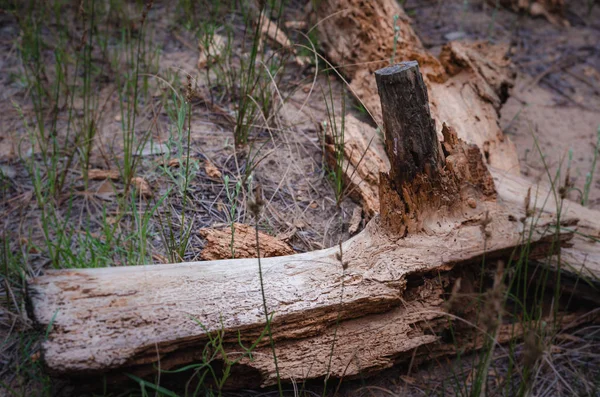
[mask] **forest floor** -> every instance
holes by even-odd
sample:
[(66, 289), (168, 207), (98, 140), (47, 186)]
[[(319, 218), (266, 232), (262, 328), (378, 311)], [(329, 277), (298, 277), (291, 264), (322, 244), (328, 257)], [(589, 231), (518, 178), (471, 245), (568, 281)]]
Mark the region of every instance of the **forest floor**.
[[(55, 382), (42, 371), (39, 342), (46, 330), (36, 330), (27, 315), (24, 280), (54, 268), (119, 266), (201, 260), (205, 242), (199, 230), (214, 227), (229, 230), (235, 222), (254, 225), (247, 203), (253, 189), (260, 185), (266, 203), (258, 228), (299, 253), (329, 247), (349, 238), (361, 206), (348, 198), (325, 159), (321, 126), (344, 110), (371, 124), (368, 115), (333, 72), (329, 74), (308, 48), (316, 42), (308, 25), (296, 28), (291, 22), (306, 21), (307, 5), (296, 0), (287, 3), (281, 18), (291, 41), (303, 45), (287, 52), (266, 41), (260, 44), (259, 69), (248, 68), (247, 53), (255, 46), (244, 16), (256, 11), (253, 3), (233, 9), (220, 1), (193, 6), (193, 2), (115, 2), (94, 6), (94, 1), (54, 7), (53, 2), (31, 9), (17, 2), (0, 10), (0, 180), (1, 248), (0, 385), (11, 395), (74, 395), (68, 382)], [(569, 198), (600, 210), (600, 163), (595, 160), (600, 142), (600, 6), (584, 0), (569, 1), (564, 19), (570, 27), (491, 5), (483, 1), (406, 1), (402, 3), (425, 46), (435, 53), (449, 40), (486, 40), (510, 44), (509, 55), (519, 76), (500, 112), (502, 131), (517, 145), (522, 173), (540, 180), (568, 164), (574, 188)], [(371, 378), (345, 382), (338, 392), (348, 395), (455, 395), (469, 380), (469, 363), (447, 361), (420, 368), (397, 367)], [(227, 43), (200, 66), (198, 45), (217, 35)], [(276, 395), (276, 390), (243, 392), (249, 395)], [(135, 383), (124, 395), (144, 395)], [(587, 375), (600, 373), (597, 358)], [(308, 394), (323, 393), (317, 386), (305, 388)], [(496, 378), (501, 379), (503, 362), (499, 357)]]

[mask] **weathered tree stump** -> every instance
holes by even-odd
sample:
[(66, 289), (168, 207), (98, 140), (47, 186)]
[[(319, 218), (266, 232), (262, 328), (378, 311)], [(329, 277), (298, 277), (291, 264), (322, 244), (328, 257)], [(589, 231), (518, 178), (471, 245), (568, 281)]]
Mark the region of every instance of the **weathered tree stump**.
[(386, 138), (385, 143), (386, 152), (392, 165), (389, 175), (397, 187), (413, 181), (420, 174), (424, 174), (431, 179), (437, 179), (440, 159), (438, 147), (439, 143), (435, 127), (435, 123), (430, 114), (427, 90), (416, 61), (405, 62), (376, 71), (375, 75), (380, 97)]
[[(453, 344), (444, 343), (442, 336), (449, 326), (443, 304), (457, 277), (478, 279), (474, 271), (465, 271), (460, 265), (477, 264), (485, 254), (487, 261), (506, 255), (523, 245), (524, 223), (514, 221), (528, 216), (522, 206), (506, 207), (496, 202), (493, 182), (478, 148), (461, 142), (451, 128), (444, 127), (444, 146), (438, 147), (427, 106), (427, 96), (415, 62), (378, 75), (386, 89), (381, 101), (394, 100), (407, 104), (403, 109), (385, 103), (386, 146), (392, 155), (390, 175), (383, 174), (381, 222), (376, 216), (361, 233), (338, 247), (296, 255), (262, 259), (266, 304), (272, 315), (272, 327), (281, 378), (285, 381), (333, 376), (346, 378), (375, 372), (412, 359), (420, 361), (455, 351)], [(250, 346), (266, 327), (256, 259), (238, 259), (217, 261), (99, 269), (56, 270), (29, 281), (28, 288), (33, 317), (40, 327), (52, 326), (43, 347), (43, 358), (50, 373), (65, 376), (117, 375), (125, 371), (143, 376), (153, 373), (159, 361), (162, 369), (176, 368), (199, 360), (211, 334), (222, 333), (224, 348), (229, 357), (238, 357), (241, 342)], [(275, 367), (267, 338), (260, 341), (251, 358), (244, 358), (236, 369), (247, 385), (268, 385), (276, 382)], [(550, 248), (571, 238), (571, 232), (546, 233), (556, 219), (541, 217), (530, 237), (531, 255), (547, 255)], [(482, 343), (470, 338), (474, 329), (460, 329), (468, 348), (477, 349)], [(407, 80), (406, 86), (396, 82)], [(409, 153), (408, 159), (399, 153)]]
[(382, 103), (382, 111), (385, 130), (385, 148), (391, 164), (389, 172), (380, 174), (380, 211), (383, 224), (395, 233), (402, 236), (432, 228), (446, 217), (458, 213), (465, 217), (473, 216), (477, 211), (478, 202), (495, 199), (494, 183), (477, 146), (468, 144), (460, 140), (452, 128), (444, 125), (442, 131), (444, 142), (443, 148), (438, 141), (434, 121), (431, 117), (426, 87), (416, 62), (412, 61), (381, 69), (375, 73)]

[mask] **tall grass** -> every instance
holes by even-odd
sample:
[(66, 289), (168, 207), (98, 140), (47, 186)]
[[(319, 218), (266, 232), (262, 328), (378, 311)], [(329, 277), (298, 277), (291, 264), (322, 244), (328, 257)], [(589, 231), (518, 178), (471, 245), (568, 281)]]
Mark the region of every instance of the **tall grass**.
[[(135, 2), (84, 0), (76, 5), (63, 1), (12, 3), (10, 10), (21, 31), (18, 47), (22, 66), (20, 79), (27, 84), (24, 99), (13, 101), (13, 109), (20, 116), (30, 149), (21, 151), (21, 161), (28, 173), (39, 228), (30, 229), (30, 236), (17, 255), (14, 235), (22, 231), (3, 229), (1, 243), (2, 272), (7, 305), (12, 301), (11, 310), (22, 310), (25, 278), (39, 273), (40, 266), (48, 261), (53, 268), (98, 267), (150, 263), (153, 241), (161, 240), (170, 261), (182, 261), (188, 250), (194, 224), (190, 187), (199, 167), (192, 154), (193, 97), (197, 94), (192, 86), (194, 76), (187, 76), (187, 84), (181, 84), (177, 75), (160, 74), (158, 67), (160, 51), (153, 39), (153, 1)], [(245, 2), (236, 10), (227, 10), (236, 18), (241, 18), (245, 27), (240, 38), (234, 21), (216, 18), (224, 7), (215, 0), (209, 21), (197, 24), (195, 3), (183, 0), (176, 5), (185, 16), (185, 29), (198, 31), (207, 46), (217, 32), (225, 31), (228, 39), (220, 54), (210, 61), (206, 74), (212, 101), (236, 102), (233, 129), (236, 145), (249, 147), (243, 174), (236, 178), (237, 193), (230, 200), (236, 203), (258, 162), (263, 145), (254, 143), (256, 136), (273, 122), (275, 92), (282, 76), (287, 53), (270, 48), (261, 32), (264, 24), (279, 24), (283, 2), (263, 2), (257, 15)], [(158, 174), (142, 154), (165, 119), (169, 133), (168, 148), (179, 156), (179, 168), (161, 167)], [(173, 184), (153, 199), (143, 198), (131, 181), (142, 173), (156, 179), (165, 174)], [(119, 180), (98, 182), (91, 180), (89, 170), (99, 164), (119, 170)], [(103, 141), (102, 128), (112, 122), (118, 123), (120, 130), (111, 142)], [(149, 90), (159, 82), (171, 90), (157, 101)], [(99, 185), (110, 192), (108, 199), (96, 197)], [(242, 52), (233, 52), (234, 40), (242, 44)], [(113, 120), (110, 111), (113, 101), (119, 112)], [(11, 394), (24, 395), (22, 391), (7, 386)], [(32, 364), (25, 360), (16, 362), (33, 370)], [(147, 108), (155, 114), (151, 121), (146, 118)], [(23, 351), (26, 356), (32, 350), (29, 345)], [(206, 348), (219, 346), (217, 341)]]
[(600, 155), (600, 125), (597, 130), (597, 137), (592, 158), (592, 163), (590, 169), (590, 171), (586, 174), (586, 178), (582, 195), (582, 198), (581, 202), (583, 206), (588, 205), (589, 199), (589, 195), (594, 179), (593, 179), (597, 163), (597, 160)]
[[(523, 218), (519, 220), (522, 226), (521, 245), (512, 252), (507, 263), (498, 261), (491, 286), (485, 279), (489, 278), (488, 265), (483, 259), (479, 280), (480, 290), (475, 299), (475, 320), (470, 324), (478, 329), (477, 339), (484, 341), (482, 347), (473, 360), (468, 361), (459, 353), (457, 359), (457, 368), (471, 367), (470, 377), (466, 377), (453, 371), (448, 382), (452, 391), (461, 396), (481, 396), (490, 394), (492, 388), (501, 395), (520, 396), (532, 395), (542, 375), (544, 366), (548, 368), (549, 351), (561, 332), (563, 311), (571, 302), (570, 298), (562, 296), (561, 273), (564, 264), (561, 256), (560, 239), (563, 205), (570, 187), (569, 168), (564, 172), (560, 166), (553, 176), (534, 136), (535, 143), (543, 162), (551, 189), (542, 202), (537, 202), (538, 192), (529, 190), (524, 202)], [(551, 238), (547, 258), (542, 262), (529, 259), (533, 250), (532, 240), (539, 227), (543, 211), (549, 200), (555, 201), (556, 217), (543, 233)], [(503, 323), (505, 328), (512, 323), (510, 342), (506, 347), (499, 344), (498, 331)], [(503, 380), (498, 391), (498, 384), (492, 386), (491, 372), (495, 368), (503, 371)], [(455, 305), (461, 295), (458, 291), (453, 291), (449, 302), (450, 314), (459, 307)], [(460, 353), (462, 342), (456, 338), (451, 323), (451, 329), (456, 351)], [(564, 384), (560, 387), (571, 387)], [(463, 321), (469, 321), (467, 316)], [(484, 226), (484, 240), (486, 235)]]

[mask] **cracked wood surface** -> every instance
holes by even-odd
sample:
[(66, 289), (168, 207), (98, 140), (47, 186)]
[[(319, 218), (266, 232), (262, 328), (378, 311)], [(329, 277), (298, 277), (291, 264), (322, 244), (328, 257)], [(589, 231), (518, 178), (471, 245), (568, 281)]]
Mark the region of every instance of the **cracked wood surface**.
[[(62, 375), (94, 374), (126, 369), (145, 374), (160, 357), (162, 369), (191, 362), (207, 340), (207, 332), (225, 331), (230, 351), (238, 351), (237, 331), (245, 344), (253, 341), (265, 328), (256, 259), (238, 259), (165, 265), (51, 271), (29, 283), (29, 292), (35, 320), (42, 327), (53, 326), (43, 346), (45, 364), (52, 373)], [(370, 222), (366, 230), (343, 244), (343, 258), (347, 265), (346, 271), (336, 257), (337, 248), (283, 257), (262, 259), (268, 308), (274, 313), (273, 334), (277, 343), (283, 378), (289, 381), (312, 368), (310, 377), (324, 377), (323, 357), (315, 347), (313, 355), (305, 345), (317, 346), (340, 317), (341, 324), (348, 322), (348, 336), (339, 340), (340, 351), (333, 361), (332, 373), (357, 373), (342, 366), (351, 346), (364, 346), (364, 342), (349, 321), (380, 313), (402, 310), (408, 276), (450, 271), (455, 265), (479, 261), (485, 251), (488, 258), (503, 254), (522, 243), (522, 223), (509, 220), (509, 214), (518, 219), (523, 213), (513, 212), (493, 202), (486, 202), (469, 214), (470, 222), (465, 223), (463, 216), (426, 225), (425, 232), (399, 239), (381, 229), (377, 218)], [(425, 331), (408, 331), (415, 319), (407, 318), (405, 323), (393, 323), (407, 339), (401, 342), (381, 340), (381, 352), (366, 350), (362, 359), (367, 360), (369, 354), (380, 355), (378, 369), (385, 368), (393, 357), (438, 339), (438, 335), (425, 337)], [(273, 368), (258, 360), (244, 365), (260, 370), (262, 384), (272, 383)], [(533, 238), (534, 243), (549, 245), (549, 236), (542, 234), (548, 225), (541, 221)], [(487, 229), (491, 234), (485, 243), (481, 222), (487, 211), (491, 219)], [(426, 307), (440, 303), (440, 294), (434, 294), (431, 300), (424, 298), (417, 303)], [(436, 321), (426, 316), (417, 321)], [(561, 237), (568, 239), (571, 234), (564, 232)], [(203, 324), (205, 331), (195, 320)]]

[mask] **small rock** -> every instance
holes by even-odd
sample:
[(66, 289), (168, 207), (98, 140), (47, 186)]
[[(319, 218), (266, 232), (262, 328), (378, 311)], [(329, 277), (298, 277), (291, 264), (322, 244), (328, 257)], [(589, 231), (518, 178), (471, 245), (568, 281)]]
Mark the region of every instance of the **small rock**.
[(444, 38), (449, 41), (459, 40), (465, 37), (465, 32), (459, 31), (454, 31), (456, 32), (451, 32), (444, 35)]
[(168, 145), (164, 143), (157, 143), (150, 141), (144, 147), (141, 151), (136, 151), (133, 155), (142, 156), (161, 155), (170, 152)]
[(0, 176), (2, 176), (10, 179), (14, 179), (16, 176), (16, 170), (11, 166), (5, 164), (1, 164), (3, 165), (0, 165)]
[(100, 185), (97, 190), (93, 194), (97, 197), (103, 200), (107, 201), (111, 201), (116, 194), (116, 192), (113, 184), (107, 179), (105, 179)]

